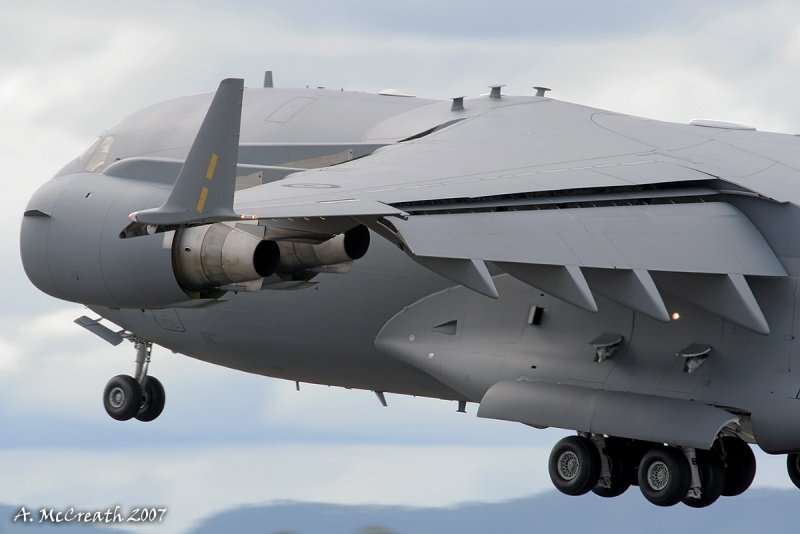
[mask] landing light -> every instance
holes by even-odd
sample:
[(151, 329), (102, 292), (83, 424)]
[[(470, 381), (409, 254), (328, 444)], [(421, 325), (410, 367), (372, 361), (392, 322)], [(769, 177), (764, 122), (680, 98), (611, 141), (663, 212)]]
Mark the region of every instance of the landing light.
[(675, 321), (679, 320), (681, 317), (680, 313), (676, 311), (677, 312), (673, 312), (671, 315), (672, 320)]

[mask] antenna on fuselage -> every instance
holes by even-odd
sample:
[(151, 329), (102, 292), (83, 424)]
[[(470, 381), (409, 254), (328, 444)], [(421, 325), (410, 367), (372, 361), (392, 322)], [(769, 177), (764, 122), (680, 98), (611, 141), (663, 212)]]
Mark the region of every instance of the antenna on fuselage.
[(274, 87), (273, 82), (273, 72), (270, 70), (266, 70), (268, 71), (265, 71), (263, 88), (272, 88)]

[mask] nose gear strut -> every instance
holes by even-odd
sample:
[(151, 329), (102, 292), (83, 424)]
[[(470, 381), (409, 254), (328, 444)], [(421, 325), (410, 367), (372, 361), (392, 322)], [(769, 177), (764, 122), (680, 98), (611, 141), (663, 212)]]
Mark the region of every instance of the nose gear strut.
[(126, 339), (132, 342), (136, 351), (136, 363), (134, 376), (118, 375), (109, 380), (103, 393), (103, 404), (108, 415), (117, 420), (124, 421), (135, 418), (146, 423), (155, 419), (162, 413), (165, 403), (165, 392), (160, 380), (148, 375), (148, 370), (151, 359), (153, 343), (125, 330), (114, 331), (100, 323), (102, 317), (97, 319), (81, 316), (74, 322), (111, 344), (116, 346)]
[(100, 319), (94, 320), (84, 316), (79, 318), (75, 322), (113, 345), (117, 345), (125, 339), (132, 342), (136, 351), (136, 363), (134, 376), (124, 375), (118, 375), (112, 378), (106, 385), (103, 395), (103, 401), (104, 407), (109, 416), (117, 420), (124, 421), (135, 418), (146, 423), (155, 419), (162, 413), (165, 403), (165, 391), (160, 381), (154, 377), (148, 375), (148, 370), (151, 359), (153, 343), (126, 331), (116, 332), (99, 323)]

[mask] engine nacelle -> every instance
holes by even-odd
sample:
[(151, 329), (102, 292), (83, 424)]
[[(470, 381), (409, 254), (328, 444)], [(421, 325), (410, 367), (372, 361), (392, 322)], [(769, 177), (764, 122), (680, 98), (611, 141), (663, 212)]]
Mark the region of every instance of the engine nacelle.
[(280, 257), (279, 247), (276, 242), (262, 239), (265, 228), (256, 225), (234, 226), (222, 223), (187, 228), (177, 231), (173, 243), (173, 255), (175, 274), (182, 287), (189, 290), (200, 290), (218, 288), (222, 286), (255, 280), (269, 276), (274, 273)]
[(336, 236), (320, 244), (312, 244), (289, 241), (277, 241), (280, 252), (280, 259), (275, 269), (278, 273), (288, 273), (344, 263), (359, 259), (365, 255), (369, 247), (370, 241), (370, 232), (364, 225), (359, 225), (343, 233)]

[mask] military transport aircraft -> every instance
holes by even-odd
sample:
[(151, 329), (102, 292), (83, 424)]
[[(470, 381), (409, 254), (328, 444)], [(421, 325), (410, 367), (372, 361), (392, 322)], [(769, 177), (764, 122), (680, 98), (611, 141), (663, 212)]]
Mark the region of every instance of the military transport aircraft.
[(507, 96), (498, 85), (481, 97), (434, 101), (390, 91), (376, 95), (335, 90), (273, 88), (269, 72), (263, 88), (244, 89), (242, 79), (224, 79), (215, 93), (181, 97), (135, 113), (102, 134), (93, 145), (34, 193), (21, 226), (21, 255), (27, 275), (38, 288), (54, 297), (87, 305), (98, 317), (79, 317), (77, 323), (111, 343), (132, 342), (138, 355), (135, 372), (111, 378), (102, 395), (106, 411), (114, 419), (152, 421), (165, 407), (164, 387), (148, 371), (153, 344), (222, 366), (281, 379), (372, 390), (384, 404), (386, 392), (453, 400), (461, 412), (468, 402), (479, 404), (478, 416), (577, 431), (555, 444), (548, 466), (552, 481), (562, 493), (616, 496), (635, 484), (652, 504), (702, 507), (747, 490), (757, 469), (750, 443), (771, 454), (786, 454), (790, 479), (800, 487), (800, 301), (797, 294), (800, 256), (800, 137), (758, 131), (748, 125), (702, 119), (683, 124), (659, 122), (550, 99), (542, 87), (532, 96)]

